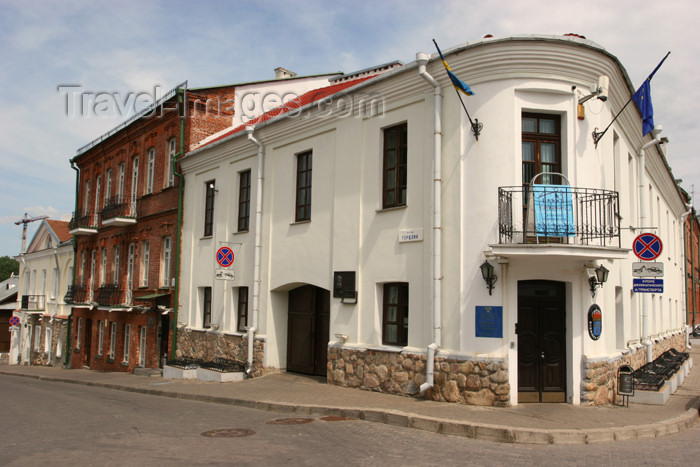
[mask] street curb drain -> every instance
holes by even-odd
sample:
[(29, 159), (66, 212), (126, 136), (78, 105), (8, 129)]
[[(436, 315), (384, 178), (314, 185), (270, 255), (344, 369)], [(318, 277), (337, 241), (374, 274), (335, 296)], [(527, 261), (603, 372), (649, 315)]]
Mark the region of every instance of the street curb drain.
[(296, 425), (312, 423), (315, 420), (311, 418), (281, 418), (279, 419), (275, 419), (266, 421), (265, 424), (286, 425)]
[(256, 434), (254, 430), (242, 428), (228, 428), (224, 429), (220, 429), (205, 431), (200, 435), (206, 437), (221, 438), (230, 438), (250, 436)]

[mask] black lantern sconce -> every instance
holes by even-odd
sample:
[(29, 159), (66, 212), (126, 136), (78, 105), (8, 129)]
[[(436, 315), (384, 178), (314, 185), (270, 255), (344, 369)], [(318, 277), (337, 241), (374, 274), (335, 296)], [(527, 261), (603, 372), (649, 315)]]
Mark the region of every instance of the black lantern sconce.
[(595, 289), (598, 287), (602, 287), (605, 282), (607, 281), (608, 277), (610, 271), (602, 265), (598, 266), (600, 267), (595, 268), (595, 276), (589, 277), (589, 283), (593, 298), (595, 295)]
[(480, 267), (483, 279), (484, 279), (489, 290), (489, 295), (491, 295), (494, 287), (494, 283), (497, 281), (497, 277), (494, 272), (494, 266), (487, 261), (489, 260), (485, 260), (483, 264)]

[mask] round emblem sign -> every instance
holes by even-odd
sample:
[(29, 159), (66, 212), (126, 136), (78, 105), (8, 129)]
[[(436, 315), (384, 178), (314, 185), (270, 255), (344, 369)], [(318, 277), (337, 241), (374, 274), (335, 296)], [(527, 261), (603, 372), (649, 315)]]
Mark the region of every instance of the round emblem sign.
[(661, 240), (657, 235), (650, 233), (645, 233), (636, 237), (633, 243), (633, 250), (636, 256), (642, 260), (650, 261), (659, 257), (662, 251), (662, 244)]
[(216, 254), (216, 260), (219, 265), (223, 267), (230, 267), (234, 260), (234, 254), (230, 247), (220, 247)]
[(17, 316), (11, 316), (9, 320), (9, 324), (12, 326), (19, 326), (20, 324), (20, 318)]
[(597, 304), (593, 304), (589, 309), (588, 314), (588, 326), (589, 336), (594, 340), (598, 340), (602, 333), (602, 312), (600, 308)]

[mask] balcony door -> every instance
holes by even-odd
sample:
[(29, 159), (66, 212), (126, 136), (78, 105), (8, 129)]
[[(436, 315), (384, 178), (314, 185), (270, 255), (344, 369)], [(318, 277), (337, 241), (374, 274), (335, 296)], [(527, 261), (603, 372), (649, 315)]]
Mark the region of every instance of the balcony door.
[[(544, 114), (522, 113), (522, 182), (524, 186), (529, 185), (535, 175), (542, 173), (562, 173), (561, 152), (561, 120), (558, 115)], [(554, 175), (543, 175), (537, 179), (535, 183), (550, 184), (561, 184), (561, 177)]]

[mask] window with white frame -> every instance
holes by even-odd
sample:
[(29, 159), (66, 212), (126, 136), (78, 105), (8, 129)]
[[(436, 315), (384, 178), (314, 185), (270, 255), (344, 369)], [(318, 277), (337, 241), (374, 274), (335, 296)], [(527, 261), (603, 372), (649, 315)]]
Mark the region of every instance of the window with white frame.
[(139, 367), (145, 367), (146, 365), (147, 338), (147, 330), (145, 326), (140, 326), (139, 355)]
[(59, 271), (57, 267), (53, 267), (52, 279), (52, 283), (50, 299), (55, 299), (58, 293)]
[(111, 168), (107, 170), (106, 175), (106, 181), (105, 192), (104, 196), (105, 200), (104, 205), (106, 206), (108, 205), (112, 190), (112, 170)]
[(91, 272), (89, 282), (91, 292), (94, 284), (95, 273), (96, 271), (97, 253), (97, 249), (93, 250), (92, 249), (91, 268)]
[(131, 328), (130, 324), (125, 324), (124, 327), (124, 351), (123, 360), (124, 364), (129, 362), (130, 345), (130, 330)]
[(84, 286), (85, 284), (85, 277), (86, 257), (86, 252), (84, 249), (81, 254), (80, 278), (80, 285)]
[(96, 355), (98, 356), (102, 356), (103, 343), (104, 339), (104, 329), (106, 322), (100, 321), (97, 322), (98, 328), (98, 340), (97, 351)]
[(161, 287), (170, 287), (171, 263), (171, 237), (163, 237), (162, 244), (161, 271)]
[(112, 361), (115, 358), (116, 340), (117, 324), (113, 322), (112, 322), (110, 326), (110, 340), (109, 357)]
[(177, 139), (173, 138), (168, 141), (168, 153), (167, 170), (166, 187), (170, 187), (174, 185), (174, 168), (175, 164), (174, 162), (174, 158), (176, 154), (176, 140)]
[(85, 184), (84, 200), (83, 207), (83, 214), (87, 214), (87, 213), (89, 209), (89, 201), (90, 191), (91, 185), (90, 180), (87, 180)]
[(120, 203), (124, 202), (124, 193), (125, 171), (125, 165), (123, 162), (119, 164), (118, 184), (117, 191), (118, 202)]
[(41, 326), (39, 325), (35, 325), (34, 328), (34, 348), (35, 352), (40, 350), (41, 338)]
[(56, 351), (55, 355), (57, 358), (61, 358), (62, 356), (62, 349), (63, 343), (61, 339), (59, 337), (57, 340)]
[(100, 275), (100, 286), (104, 287), (106, 283), (107, 267), (107, 248), (103, 247), (102, 250), (101, 262)]
[(99, 212), (100, 207), (101, 187), (101, 179), (99, 175), (96, 180), (95, 197), (94, 215), (95, 217), (95, 225), (98, 225), (97, 224), (96, 220)]
[(47, 326), (45, 332), (44, 352), (48, 354), (51, 352), (52, 344), (52, 328)]
[(77, 322), (76, 341), (76, 350), (80, 350), (81, 346), (82, 326), (82, 319), (83, 318), (79, 317)]
[(120, 246), (116, 245), (114, 248), (113, 272), (113, 279), (112, 281), (114, 285), (118, 285), (119, 281), (120, 258)]
[(155, 148), (151, 148), (148, 152), (147, 180), (146, 190), (146, 194), (149, 194), (153, 192), (154, 173), (155, 165)]
[(132, 164), (132, 177), (130, 207), (130, 212), (132, 216), (136, 216), (136, 203), (138, 195), (138, 189), (139, 167), (139, 158), (135, 157)]
[(150, 241), (146, 240), (143, 244), (143, 250), (141, 268), (141, 287), (148, 287), (149, 274), (150, 256)]

